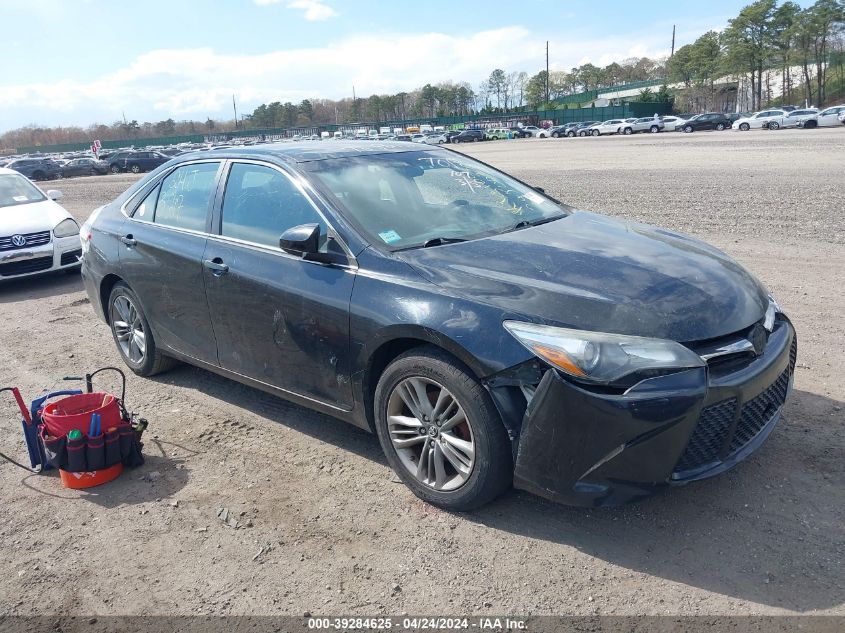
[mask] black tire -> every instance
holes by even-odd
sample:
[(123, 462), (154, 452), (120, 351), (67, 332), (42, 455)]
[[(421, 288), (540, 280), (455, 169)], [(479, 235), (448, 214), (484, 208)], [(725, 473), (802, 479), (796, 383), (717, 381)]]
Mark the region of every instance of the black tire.
[(725, 130), (726, 126), (722, 123), (718, 123), (720, 124), (717, 124), (715, 129), (718, 131), (722, 131)]
[[(507, 489), (512, 484), (513, 470), (511, 446), (505, 428), (489, 395), (464, 364), (444, 351), (432, 346), (426, 346), (410, 350), (396, 358), (385, 370), (379, 380), (374, 397), (374, 419), (379, 440), (391, 467), (416, 496), (433, 505), (452, 511), (468, 511), (488, 503)], [(402, 462), (390, 438), (387, 417), (389, 399), (394, 390), (403, 380), (416, 377), (437, 382), (448, 390), (463, 409), (471, 429), (475, 455), (473, 466), (465, 482), (455, 489), (447, 492), (437, 490), (417, 479)]]
[(561, 136), (557, 133), (559, 132), (554, 132), (553, 134), (552, 132), (552, 137), (554, 138), (558, 138)]
[(650, 132), (654, 134), (654, 133), (658, 133), (661, 131), (660, 130), (659, 126), (655, 125), (652, 125), (650, 128)]
[(97, 173), (96, 169), (92, 168), (89, 171), (89, 176), (96, 176), (97, 174)]
[(45, 176), (44, 172), (40, 171), (35, 171), (33, 174), (33, 180), (38, 181), (44, 180)]
[(742, 131), (749, 131), (750, 129), (750, 125), (747, 123), (742, 123), (741, 125), (740, 123), (739, 129)]
[(571, 131), (570, 131), (566, 134), (568, 138), (573, 138), (576, 136), (575, 132)]
[(601, 132), (598, 130), (593, 130), (591, 133), (592, 136), (597, 137), (601, 135)]
[(683, 127), (683, 132), (686, 133), (692, 133), (694, 130), (695, 129), (691, 126), (688, 125)]
[(114, 164), (110, 166), (109, 171), (113, 174), (117, 174), (121, 172), (121, 171), (120, 167), (116, 164)]
[[(109, 297), (108, 310), (108, 320), (115, 344), (124, 363), (137, 375), (147, 377), (169, 370), (177, 361), (163, 354), (157, 349), (154, 338), (138, 297), (124, 282), (118, 282), (112, 289)], [(140, 362), (133, 362), (124, 352), (118, 340), (118, 336), (115, 330), (113, 314), (115, 314), (114, 305), (116, 299), (121, 296), (125, 296), (130, 300), (136, 309), (143, 327), (145, 342), (145, 352)]]
[(806, 129), (813, 129), (818, 127), (818, 125), (817, 121), (813, 120), (807, 120), (809, 121), (805, 122), (804, 127)]
[(629, 135), (633, 134), (633, 132), (632, 128), (628, 127), (626, 127), (625, 129), (624, 127), (623, 134), (625, 135)]
[(134, 164), (129, 167), (129, 171), (134, 174), (137, 174), (141, 172), (141, 169), (139, 165), (135, 164)]
[(775, 121), (771, 121), (768, 125), (768, 129), (771, 130), (776, 130), (780, 128), (780, 124), (779, 123)]

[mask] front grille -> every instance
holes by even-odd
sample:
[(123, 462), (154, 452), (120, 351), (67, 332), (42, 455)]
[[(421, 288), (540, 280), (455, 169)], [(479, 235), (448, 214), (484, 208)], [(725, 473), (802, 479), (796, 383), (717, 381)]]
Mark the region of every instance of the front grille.
[(62, 266), (71, 264), (78, 263), (79, 259), (82, 255), (82, 249), (77, 249), (77, 250), (66, 252), (61, 255), (60, 263)]
[(8, 236), (0, 237), (0, 251), (8, 251), (13, 250), (46, 244), (51, 241), (51, 236), (50, 231), (45, 231), (41, 232), (20, 234), (26, 239), (26, 244), (23, 246), (17, 246), (12, 243), (12, 235)]
[(797, 354), (797, 342), (794, 338), (790, 350), (790, 361), (788, 366), (770, 386), (754, 398), (743, 404), (739, 412), (739, 419), (735, 420), (737, 413), (737, 400), (733, 398), (722, 401), (702, 409), (698, 422), (691, 436), (686, 449), (675, 468), (676, 473), (694, 470), (715, 462), (726, 460), (739, 451), (755, 438), (766, 426), (785, 402), (790, 378), (794, 370)]
[(53, 256), (44, 257), (31, 259), (8, 263), (0, 264), (0, 276), (12, 276), (36, 272), (46, 270), (51, 268), (53, 264)]
[(736, 452), (749, 442), (759, 433), (774, 414), (785, 402), (790, 374), (790, 370), (783, 372), (773, 384), (759, 395), (742, 406), (740, 418), (730, 444), (730, 453)]
[(732, 398), (703, 409), (695, 429), (690, 439), (686, 450), (677, 465), (676, 470), (683, 471), (693, 469), (716, 460), (723, 447), (733, 421), (736, 407), (736, 399)]

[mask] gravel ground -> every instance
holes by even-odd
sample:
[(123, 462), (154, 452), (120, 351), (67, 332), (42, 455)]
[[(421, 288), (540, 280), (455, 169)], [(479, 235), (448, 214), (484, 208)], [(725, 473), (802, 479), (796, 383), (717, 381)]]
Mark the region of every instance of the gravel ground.
[[(153, 379), (129, 378), (128, 404), (150, 419), (145, 466), (102, 488), (81, 492), (62, 489), (56, 476), (31, 476), (0, 462), (0, 565), (0, 614), (402, 614), (759, 614), (814, 613), (844, 614), (843, 541), (845, 487), (842, 272), (845, 268), (842, 161), (845, 130), (675, 134), (621, 138), (506, 141), (460, 147), (576, 206), (682, 230), (715, 243), (751, 269), (770, 289), (793, 318), (800, 338), (795, 388), (782, 421), (763, 448), (740, 467), (719, 478), (678, 489), (634, 505), (596, 510), (561, 507), (516, 491), (473, 514), (449, 514), (419, 502), (387, 468), (375, 436), (203, 371), (185, 366)], [(0, 385), (21, 385), (26, 398), (59, 385), (61, 376), (120, 362), (106, 326), (94, 318), (78, 277), (61, 275), (0, 285), (0, 349), (4, 350)], [(66, 206), (80, 219), (127, 187), (134, 176), (104, 176), (60, 182)], [(1, 421), (0, 451), (22, 455), (15, 411), (7, 400)], [(216, 515), (228, 507), (239, 527), (225, 526)]]

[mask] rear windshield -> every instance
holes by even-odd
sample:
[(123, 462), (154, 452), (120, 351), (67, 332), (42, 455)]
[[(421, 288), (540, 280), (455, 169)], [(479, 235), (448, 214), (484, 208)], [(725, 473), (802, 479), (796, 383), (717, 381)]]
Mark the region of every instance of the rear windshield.
[(46, 198), (42, 192), (26, 178), (21, 175), (13, 174), (0, 174), (0, 208), (15, 206), (46, 200)]
[(506, 232), (530, 225), (550, 221), (567, 215), (568, 208), (500, 172), (460, 154), (443, 150), (372, 155), (312, 162), (308, 167), (321, 189), (336, 200), (344, 213), (372, 242), (392, 250), (421, 247), (431, 240), (467, 240)]

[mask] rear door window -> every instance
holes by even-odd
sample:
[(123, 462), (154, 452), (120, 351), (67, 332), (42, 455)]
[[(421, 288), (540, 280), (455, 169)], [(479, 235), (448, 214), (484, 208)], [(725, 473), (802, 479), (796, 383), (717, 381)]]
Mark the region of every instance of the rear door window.
[(156, 224), (197, 231), (205, 231), (210, 203), (215, 190), (216, 178), (220, 163), (212, 162), (185, 165), (174, 170), (161, 183), (153, 220)]

